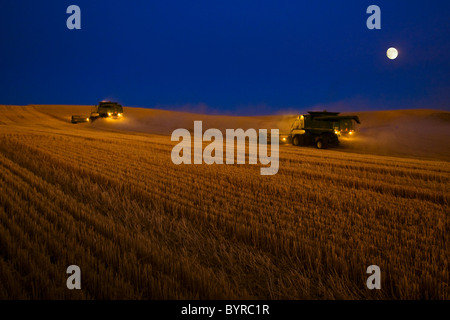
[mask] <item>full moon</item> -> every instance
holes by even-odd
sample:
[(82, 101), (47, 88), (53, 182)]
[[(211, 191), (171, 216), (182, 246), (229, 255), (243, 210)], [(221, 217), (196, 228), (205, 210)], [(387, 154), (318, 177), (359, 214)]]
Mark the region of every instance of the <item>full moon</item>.
[(398, 56), (398, 50), (395, 48), (392, 47), (387, 50), (387, 57), (392, 60), (396, 59)]

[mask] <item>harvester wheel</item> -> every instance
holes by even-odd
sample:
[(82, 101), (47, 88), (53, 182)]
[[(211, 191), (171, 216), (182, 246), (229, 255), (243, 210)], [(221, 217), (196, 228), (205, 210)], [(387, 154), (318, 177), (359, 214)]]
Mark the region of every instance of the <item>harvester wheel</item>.
[(322, 149), (326, 148), (326, 146), (323, 139), (318, 139), (316, 142), (316, 146), (318, 149)]
[(299, 146), (300, 144), (300, 139), (299, 135), (295, 135), (297, 136), (294, 136), (293, 141), (293, 145), (295, 146)]

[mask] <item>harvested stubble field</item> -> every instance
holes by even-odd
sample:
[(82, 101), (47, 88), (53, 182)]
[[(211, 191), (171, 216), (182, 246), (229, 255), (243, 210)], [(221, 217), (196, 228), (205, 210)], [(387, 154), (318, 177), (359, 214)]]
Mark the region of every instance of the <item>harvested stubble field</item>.
[[(81, 106), (0, 106), (0, 298), (5, 299), (449, 299), (450, 164), (447, 156), (449, 143), (445, 134), (438, 153), (431, 153), (429, 158), (372, 154), (373, 149), (354, 154), (352, 147), (327, 150), (280, 145), (280, 170), (275, 176), (260, 176), (260, 165), (173, 165), (170, 155), (174, 145), (167, 133), (175, 128), (192, 126), (194, 119), (202, 119), (211, 126), (247, 127), (268, 122), (268, 118), (240, 118), (186, 114), (127, 108), (124, 113), (131, 119), (119, 124), (104, 121), (74, 125), (69, 123), (71, 114), (81, 114), (90, 108)], [(68, 290), (66, 268), (73, 263), (81, 268), (82, 290)], [(370, 265), (379, 265), (382, 274), (381, 290), (368, 290), (366, 268)], [(442, 113), (442, 121), (448, 127), (448, 113)], [(273, 123), (283, 121), (282, 117), (273, 117)]]

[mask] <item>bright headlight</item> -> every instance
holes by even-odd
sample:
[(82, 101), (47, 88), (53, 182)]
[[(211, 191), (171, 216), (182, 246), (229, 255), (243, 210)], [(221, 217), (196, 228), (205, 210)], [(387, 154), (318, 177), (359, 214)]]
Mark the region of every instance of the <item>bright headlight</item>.
[(108, 116), (111, 116), (111, 114), (112, 113), (108, 112)]

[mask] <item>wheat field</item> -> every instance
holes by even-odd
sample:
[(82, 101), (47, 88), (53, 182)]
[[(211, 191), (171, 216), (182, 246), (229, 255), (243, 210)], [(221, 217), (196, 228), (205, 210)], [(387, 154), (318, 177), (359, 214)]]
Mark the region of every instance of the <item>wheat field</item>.
[[(308, 147), (280, 146), (280, 170), (275, 176), (260, 176), (260, 165), (173, 165), (170, 155), (174, 144), (167, 134), (131, 131), (98, 124), (70, 124), (68, 114), (78, 114), (82, 107), (64, 107), (0, 106), (0, 299), (449, 299), (450, 162), (444, 159), (420, 159), (369, 154), (338, 150), (318, 150)], [(82, 290), (68, 290), (66, 268), (74, 264), (81, 268)], [(366, 267), (377, 264), (381, 270), (381, 290), (368, 290)]]

